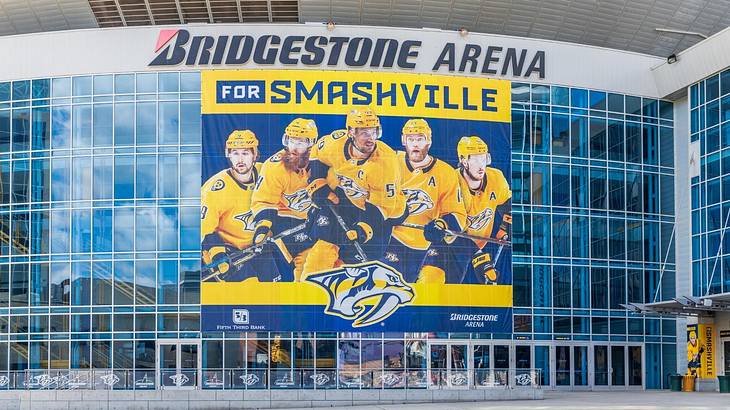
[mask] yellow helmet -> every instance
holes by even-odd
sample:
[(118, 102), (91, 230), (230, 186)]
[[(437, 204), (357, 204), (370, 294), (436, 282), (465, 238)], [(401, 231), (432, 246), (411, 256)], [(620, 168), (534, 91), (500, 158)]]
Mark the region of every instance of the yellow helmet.
[(460, 161), (463, 159), (468, 159), (468, 155), (474, 155), (487, 154), (487, 165), (491, 164), (491, 156), (490, 156), (487, 144), (478, 136), (470, 136), (468, 137), (462, 137), (459, 141), (457, 147), (457, 154)]
[(311, 147), (318, 138), (318, 130), (314, 120), (301, 118), (295, 118), (286, 128), (282, 139), (282, 143), (284, 146), (288, 145), (288, 138), (300, 138), (307, 139)]
[(420, 119), (411, 119), (406, 122), (402, 129), (402, 141), (405, 146), (405, 135), (417, 134), (421, 134), (425, 136), (428, 142), (431, 143), (432, 139), (432, 133), (431, 129), (426, 120), (418, 118)]
[(381, 124), (379, 118), (371, 108), (356, 108), (347, 113), (346, 124), (347, 129), (362, 128), (377, 128), (378, 132), (377, 137), (380, 138), (381, 134)]
[(236, 149), (251, 149), (255, 152), (257, 152), (257, 148), (259, 144), (258, 140), (256, 136), (252, 131), (248, 130), (234, 130), (229, 136), (226, 142), (225, 150)]

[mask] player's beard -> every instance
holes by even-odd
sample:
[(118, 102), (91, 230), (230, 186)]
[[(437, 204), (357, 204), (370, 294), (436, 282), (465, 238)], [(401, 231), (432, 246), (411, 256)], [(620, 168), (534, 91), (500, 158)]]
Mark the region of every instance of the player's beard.
[(242, 177), (249, 173), (250, 173), (251, 169), (252, 169), (253, 165), (249, 166), (244, 163), (237, 165), (232, 163), (231, 166), (232, 171), (239, 176)]
[(353, 149), (357, 151), (364, 156), (369, 156), (375, 151), (376, 145), (377, 144), (374, 140), (370, 147), (366, 146), (360, 147), (354, 140), (352, 144)]
[(477, 176), (467, 167), (463, 167), (465, 173), (468, 178), (474, 181), (481, 181), (483, 177), (484, 174), (482, 172), (482, 177)]
[(310, 151), (308, 150), (304, 153), (300, 154), (294, 153), (287, 150), (282, 160), (286, 169), (289, 171), (297, 172), (307, 167), (309, 162)]

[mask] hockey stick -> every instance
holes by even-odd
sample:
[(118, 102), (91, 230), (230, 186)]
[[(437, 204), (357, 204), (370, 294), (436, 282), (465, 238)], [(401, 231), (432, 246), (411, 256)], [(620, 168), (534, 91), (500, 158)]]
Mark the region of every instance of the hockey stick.
[[(244, 263), (252, 259), (261, 253), (265, 244), (269, 243), (273, 243), (281, 239), (299, 232), (305, 229), (307, 225), (306, 222), (283, 231), (275, 236), (266, 238), (264, 243), (233, 252), (229, 256), (229, 263), (237, 270)], [(208, 275), (202, 281), (204, 282), (214, 278), (217, 281), (221, 281), (221, 274), (216, 268), (207, 268), (206, 271)]]
[[(344, 220), (335, 209), (333, 204), (329, 203), (327, 205), (330, 210), (335, 217), (338, 223), (342, 229), (346, 232), (351, 231)], [(356, 241), (351, 241), (362, 260), (362, 262), (367, 262), (368, 260), (367, 256), (364, 251), (360, 243)]]
[[(466, 233), (443, 229), (444, 232), (448, 235), (469, 239), (483, 241), (490, 243), (494, 243), (503, 246), (512, 246), (511, 242), (489, 237), (485, 237)], [(400, 223), (400, 226), (423, 230), (425, 227), (422, 225), (407, 223)]]

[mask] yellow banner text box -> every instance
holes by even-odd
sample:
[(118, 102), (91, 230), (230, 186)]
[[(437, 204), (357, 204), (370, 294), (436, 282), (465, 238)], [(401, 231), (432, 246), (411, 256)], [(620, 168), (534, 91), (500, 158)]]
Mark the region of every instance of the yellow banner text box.
[[(203, 305), (327, 305), (329, 301), (327, 292), (318, 285), (306, 282), (258, 282), (254, 280), (249, 280), (242, 282), (205, 282), (201, 284), (201, 301)], [(449, 284), (417, 284), (410, 284), (415, 294), (412, 306), (458, 306), (481, 307), (512, 307), (513, 300), (512, 285), (471, 285)]]
[(474, 77), (422, 74), (321, 70), (210, 70), (202, 72), (202, 114), (229, 114), (270, 113), (303, 115), (312, 114), (345, 114), (350, 109), (357, 106), (371, 106), (378, 115), (487, 121), (507, 123), (511, 121), (511, 87), (509, 81)]

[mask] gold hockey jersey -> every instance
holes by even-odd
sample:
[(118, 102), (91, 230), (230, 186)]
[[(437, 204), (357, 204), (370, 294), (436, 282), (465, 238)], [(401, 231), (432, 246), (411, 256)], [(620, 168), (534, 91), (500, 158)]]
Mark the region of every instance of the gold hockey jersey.
[[(451, 214), (455, 217), (461, 228), (465, 227), (466, 214), (457, 172), (450, 165), (433, 157), (430, 164), (422, 168), (413, 168), (407, 158), (405, 152), (399, 151), (397, 155), (403, 182), (402, 189), (405, 195), (409, 211), (409, 215), (405, 222), (415, 224), (424, 225), (435, 219)], [(430, 244), (425, 238), (421, 229), (396, 226), (393, 230), (393, 236), (409, 248), (426, 250)]]
[[(251, 245), (253, 236), (253, 216), (251, 210), (251, 199), (255, 183), (241, 184), (231, 176), (229, 169), (225, 169), (212, 176), (201, 188), (201, 240), (211, 233), (218, 233), (223, 241), (237, 248), (242, 249)], [(261, 164), (257, 163), (251, 180), (256, 181), (258, 177)]]
[(285, 150), (281, 150), (266, 160), (262, 166), (251, 200), (251, 208), (254, 215), (266, 209), (275, 210), (280, 216), (293, 217), (305, 219), (312, 202), (307, 192), (309, 172), (305, 170), (298, 172), (288, 170), (282, 161), (282, 157), (286, 154)]
[(360, 160), (352, 157), (350, 153), (351, 143), (346, 130), (337, 130), (319, 140), (312, 150), (309, 158), (313, 161), (318, 161), (329, 168), (327, 179), (330, 188), (334, 189), (339, 186), (355, 206), (365, 210), (365, 202), (369, 203), (377, 207), (385, 218), (396, 218), (402, 216), (406, 207), (405, 197), (401, 190), (401, 177), (398, 167), (398, 163), (395, 151), (381, 141), (377, 141), (375, 150), (369, 158)]
[[(499, 205), (506, 203), (511, 197), (512, 193), (509, 184), (501, 171), (495, 168), (487, 167), (485, 170), (485, 175), (479, 188), (475, 190), (470, 189), (467, 182), (461, 173), (459, 173), (459, 180), (464, 198), (464, 202), (467, 214), (467, 233), (480, 236), (493, 237), (493, 228), (496, 209)], [(474, 241), (481, 248), (487, 243), (483, 241)]]

